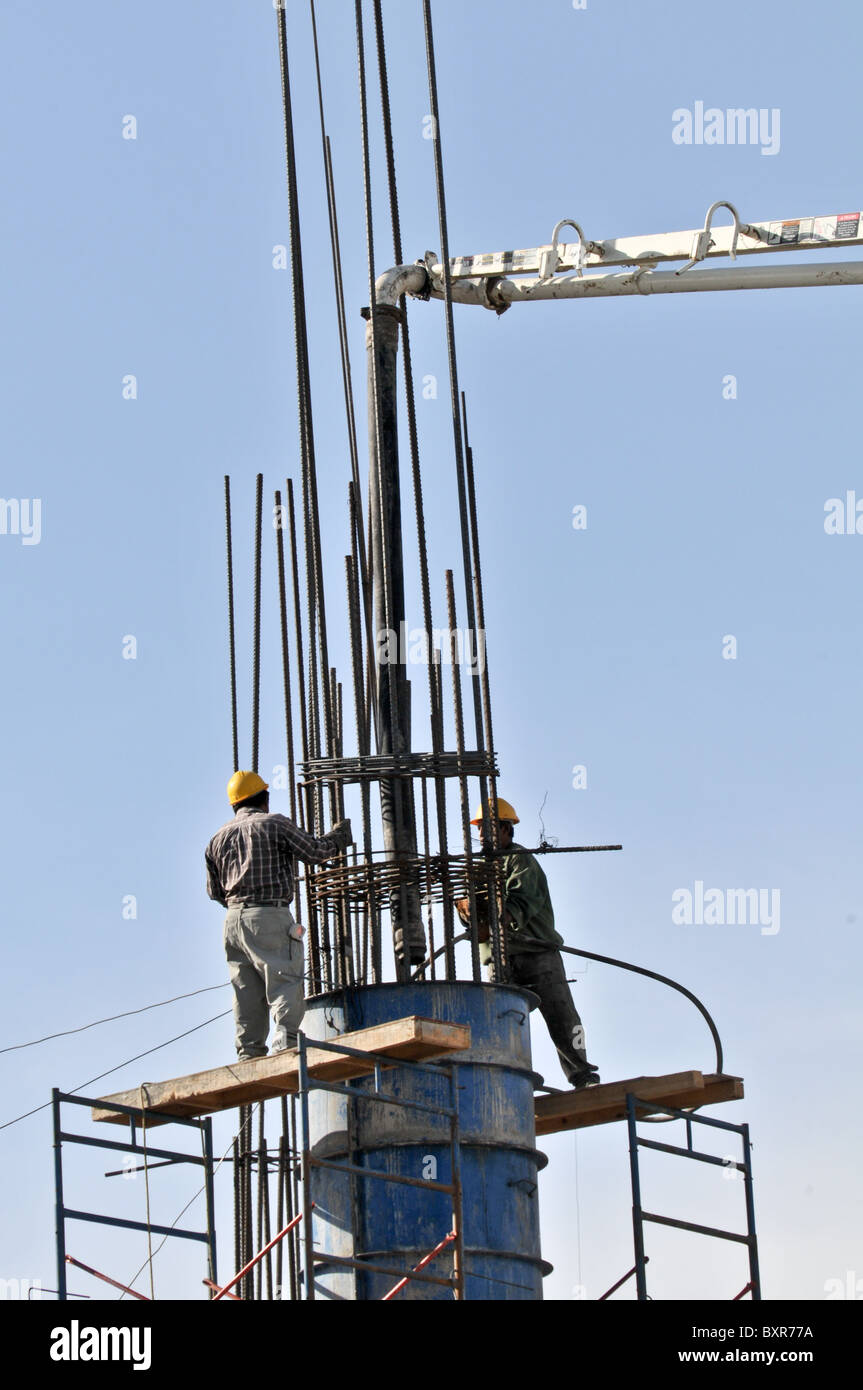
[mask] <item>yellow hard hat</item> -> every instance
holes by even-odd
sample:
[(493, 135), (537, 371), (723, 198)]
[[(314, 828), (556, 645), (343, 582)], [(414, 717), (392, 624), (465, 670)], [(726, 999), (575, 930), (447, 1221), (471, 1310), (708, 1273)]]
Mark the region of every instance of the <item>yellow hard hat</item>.
[[(519, 819), (512, 805), (502, 798), (497, 798), (497, 820), (502, 821), (507, 821), (514, 824), (519, 823)], [(470, 823), (475, 826), (481, 826), (483, 819), (483, 812), (481, 803), (477, 809), (475, 817)], [(488, 805), (492, 812), (493, 799), (489, 798)]]
[(227, 793), (230, 804), (235, 805), (250, 798), (263, 791), (268, 790), (268, 784), (254, 771), (236, 771), (227, 784)]

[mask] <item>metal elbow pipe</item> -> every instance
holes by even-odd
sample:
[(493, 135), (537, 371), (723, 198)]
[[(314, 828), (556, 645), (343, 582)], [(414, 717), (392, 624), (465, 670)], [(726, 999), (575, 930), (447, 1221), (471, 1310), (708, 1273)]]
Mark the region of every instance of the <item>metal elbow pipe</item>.
[(382, 273), (375, 282), (376, 305), (397, 306), (399, 299), (406, 293), (422, 298), (429, 298), (431, 278), (425, 264), (416, 263), (394, 267)]

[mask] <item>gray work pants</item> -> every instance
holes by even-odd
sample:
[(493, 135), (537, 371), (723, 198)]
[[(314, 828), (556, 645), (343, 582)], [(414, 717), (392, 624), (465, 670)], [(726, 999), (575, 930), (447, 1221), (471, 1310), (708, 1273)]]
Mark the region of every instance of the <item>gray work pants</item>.
[(271, 1011), (275, 1025), (272, 1052), (296, 1046), (296, 1033), (305, 1011), (303, 971), (303, 942), (292, 935), (297, 925), (288, 907), (243, 905), (229, 907), (224, 927), (224, 942), (234, 993), (234, 1011), (237, 1055), (242, 1060), (266, 1055)]
[(573, 1001), (560, 953), (554, 948), (548, 950), (511, 954), (508, 959), (508, 972), (510, 981), (532, 991), (538, 996), (540, 1009), (558, 1053), (561, 1065), (567, 1080), (572, 1084), (586, 1073), (597, 1071), (587, 1059), (583, 1026)]

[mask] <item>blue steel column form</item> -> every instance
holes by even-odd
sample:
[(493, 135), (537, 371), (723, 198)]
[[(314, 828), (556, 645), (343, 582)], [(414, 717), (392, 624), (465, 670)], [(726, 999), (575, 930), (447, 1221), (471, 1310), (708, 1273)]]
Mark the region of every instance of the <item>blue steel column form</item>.
[[(455, 1205), (454, 1216), (462, 1217), (461, 1191), (454, 1183), (446, 1184), (359, 1166), (345, 1161), (329, 1161), (313, 1155), (308, 1148), (304, 1148), (303, 1156), (307, 1172), (317, 1169), (350, 1175), (352, 1181), (373, 1179), (447, 1194)], [(390, 1061), (375, 1054), (319, 1039), (315, 1043), (315, 1047), (338, 1056), (355, 1056), (373, 1060), (375, 1087), (371, 1097), (381, 1104), (419, 1110), (431, 1115), (444, 1117), (450, 1121), (455, 1165), (459, 1164), (458, 1143), (458, 1112), (451, 1106), (444, 1109), (412, 1100), (407, 1100), (384, 1094), (382, 1090), (383, 1063)], [(335, 1260), (341, 1266), (392, 1274), (406, 1275), (407, 1271), (363, 1263), (353, 1258), (313, 1252), (313, 1260), (326, 1264)], [(321, 1091), (353, 1098), (354, 1094), (349, 1083), (335, 1082), (312, 1078), (305, 1066), (305, 1090)], [(406, 1060), (401, 1066), (417, 1072), (446, 1077), (452, 1090), (455, 1084), (452, 1065), (438, 1065)], [(407, 1277), (412, 1280), (452, 1285), (454, 1281), (411, 1270)], [(311, 1192), (307, 1197), (307, 1210), (311, 1212), (314, 1202)], [(332, 1206), (328, 1203), (328, 1214), (333, 1215)]]
[[(451, 1060), (458, 1068), (412, 1064), (386, 1066), (381, 1075), (386, 1096), (371, 1075), (352, 1080), (349, 1095), (356, 1119), (350, 1135), (344, 1116), (325, 1093), (341, 1089), (331, 1083), (310, 1083), (309, 1136), (314, 1192), (316, 1297), (378, 1301), (391, 1285), (381, 1279), (385, 1268), (408, 1270), (428, 1254), (454, 1225), (459, 1243), (452, 1251), (466, 1300), (540, 1300), (543, 1276), (549, 1269), (540, 1256), (536, 1173), (547, 1161), (535, 1148), (534, 1075), (530, 1058), (529, 1014), (534, 997), (516, 987), (469, 982), (435, 981), (355, 987), (309, 1000), (304, 1025), (308, 1045), (337, 1041), (342, 1034), (411, 1015), (471, 1025), (471, 1046)], [(453, 1299), (455, 1287), (419, 1277), (401, 1291), (400, 1299)], [(347, 1212), (343, 1198), (348, 1174), (367, 1170), (370, 1178), (357, 1177), (355, 1205)], [(355, 1291), (346, 1295), (338, 1280), (348, 1265), (356, 1269)], [(422, 1182), (420, 1174), (440, 1172), (439, 1181)], [(320, 1161), (325, 1156), (344, 1161), (330, 1164)], [(461, 1221), (458, 1217), (458, 1186), (461, 1190)]]

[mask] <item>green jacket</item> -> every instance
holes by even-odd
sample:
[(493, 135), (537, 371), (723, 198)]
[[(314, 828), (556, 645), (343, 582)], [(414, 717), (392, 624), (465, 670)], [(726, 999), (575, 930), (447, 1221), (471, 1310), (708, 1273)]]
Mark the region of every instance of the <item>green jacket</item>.
[(511, 920), (507, 930), (507, 948), (510, 953), (556, 949), (565, 943), (555, 929), (553, 909), (546, 877), (536, 857), (524, 847), (513, 842), (502, 862), (502, 880), (503, 906)]

